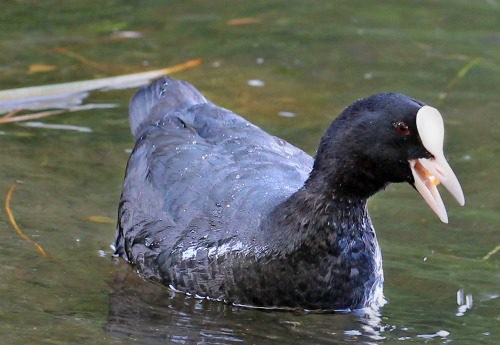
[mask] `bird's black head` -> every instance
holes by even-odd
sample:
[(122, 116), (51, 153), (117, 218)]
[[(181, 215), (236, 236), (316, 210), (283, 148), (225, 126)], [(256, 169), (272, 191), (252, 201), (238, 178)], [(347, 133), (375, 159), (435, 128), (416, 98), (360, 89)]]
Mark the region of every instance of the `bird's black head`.
[(444, 130), (442, 118), (437, 110), (405, 95), (390, 93), (381, 93), (357, 101), (345, 109), (341, 115), (333, 122), (323, 137), (318, 150), (313, 170), (306, 185), (325, 188), (335, 194), (353, 198), (367, 198), (392, 182), (408, 182), (417, 188), (424, 198), (443, 221), (447, 221), (446, 212), (435, 186), (437, 180), (441, 180), (460, 203), (464, 203), (462, 190), (453, 172), (446, 161), (442, 152)]

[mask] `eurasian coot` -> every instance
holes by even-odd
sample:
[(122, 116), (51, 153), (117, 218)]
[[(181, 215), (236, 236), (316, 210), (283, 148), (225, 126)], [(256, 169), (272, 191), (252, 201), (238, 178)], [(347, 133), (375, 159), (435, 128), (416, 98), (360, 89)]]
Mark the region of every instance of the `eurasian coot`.
[(336, 118), (323, 136), (315, 159), (283, 140), (270, 135), (241, 117), (210, 102), (189, 83), (164, 77), (137, 91), (130, 104), (130, 121), (136, 144), (128, 162), (119, 208), (116, 253), (134, 265), (142, 275), (176, 289), (200, 296), (244, 305), (317, 309), (353, 309), (383, 305), (383, 275), (381, 253), (366, 205), (368, 198), (392, 182), (407, 182), (416, 188), (443, 222), (447, 222), (447, 214), (435, 185), (440, 181), (463, 206), (464, 196), (458, 180), (443, 155), (444, 130), (442, 117), (436, 109), (401, 94), (383, 93), (359, 100), (347, 108)]

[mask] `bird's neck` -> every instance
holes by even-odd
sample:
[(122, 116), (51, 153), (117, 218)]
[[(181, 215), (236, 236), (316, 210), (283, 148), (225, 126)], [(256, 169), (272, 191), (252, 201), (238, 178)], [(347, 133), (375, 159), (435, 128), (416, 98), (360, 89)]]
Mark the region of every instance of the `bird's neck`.
[(318, 195), (324, 195), (341, 202), (346, 200), (351, 202), (358, 201), (366, 203), (366, 200), (377, 192), (386, 188), (389, 182), (379, 178), (381, 165), (358, 153), (354, 152), (344, 152), (340, 151), (329, 157), (322, 157), (315, 160), (314, 167), (309, 178), (305, 183), (304, 188)]
[(302, 250), (306, 247), (313, 251), (336, 250), (342, 250), (343, 240), (348, 239), (355, 241), (366, 239), (365, 232), (376, 241), (371, 222), (366, 205), (368, 199), (335, 194), (332, 190), (319, 190), (315, 188), (311, 188), (307, 184), (278, 206), (271, 212), (269, 220), (269, 232), (273, 238), (269, 243), (273, 243), (276, 247), (273, 251), (285, 255), (297, 250)]

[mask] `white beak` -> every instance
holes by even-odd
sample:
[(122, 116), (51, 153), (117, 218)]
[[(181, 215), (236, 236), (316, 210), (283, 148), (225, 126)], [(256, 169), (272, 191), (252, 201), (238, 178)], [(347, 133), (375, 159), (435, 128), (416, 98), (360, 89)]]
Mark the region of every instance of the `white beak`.
[(423, 158), (409, 161), (415, 182), (415, 187), (434, 212), (436, 213), (442, 222), (448, 223), (448, 216), (443, 202), (436, 186), (441, 182), (454, 197), (462, 207), (465, 203), (465, 198), (460, 184), (456, 176), (446, 160), (443, 153), (444, 131), (444, 125), (442, 117), (438, 110), (429, 106), (424, 106), (417, 112), (416, 122), (418, 131), (423, 145), (434, 157), (429, 159)]

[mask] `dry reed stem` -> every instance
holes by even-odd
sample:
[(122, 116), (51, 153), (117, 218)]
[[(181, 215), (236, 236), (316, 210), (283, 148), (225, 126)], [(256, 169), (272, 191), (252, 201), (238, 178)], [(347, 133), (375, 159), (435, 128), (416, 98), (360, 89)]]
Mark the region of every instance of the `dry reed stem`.
[(10, 203), (13, 191), (19, 182), (17, 180), (12, 187), (10, 189), (7, 194), (5, 205), (5, 208), (9, 219), (12, 225), (20, 236), (27, 241), (33, 243), (42, 254), (42, 255), (46, 257), (48, 256), (41, 246), (40, 245), (23, 234), (16, 222), (14, 217), (10, 209)]

